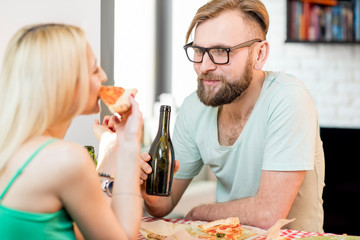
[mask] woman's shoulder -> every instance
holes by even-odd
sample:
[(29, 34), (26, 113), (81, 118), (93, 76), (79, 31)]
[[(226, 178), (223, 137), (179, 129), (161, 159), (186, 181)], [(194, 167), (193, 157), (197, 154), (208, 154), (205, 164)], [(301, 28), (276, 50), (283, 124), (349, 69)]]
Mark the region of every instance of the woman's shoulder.
[(46, 153), (54, 159), (61, 159), (62, 161), (66, 161), (66, 159), (71, 159), (80, 157), (84, 157), (88, 155), (87, 149), (79, 144), (60, 139), (58, 139), (48, 146)]
[[(22, 196), (35, 191), (38, 194), (32, 198), (32, 200), (42, 198), (50, 201), (43, 201), (47, 203), (52, 202), (49, 198), (54, 199), (53, 196), (58, 196), (66, 190), (71, 188), (75, 182), (79, 182), (82, 178), (87, 179), (90, 177), (95, 177), (95, 165), (86, 149), (81, 145), (58, 139), (54, 141), (47, 137), (37, 137), (26, 142), (18, 151), (10, 163), (9, 168), (9, 176), (8, 181), (10, 181), (11, 176), (15, 176), (16, 171), (22, 170), (22, 173), (12, 187), (16, 191), (15, 195), (18, 194)], [(54, 209), (54, 205), (50, 204), (52, 209)], [(42, 209), (41, 207), (36, 209)]]
[(89, 164), (93, 164), (92, 159), (89, 154), (86, 148), (76, 143), (71, 142), (58, 139), (60, 140), (55, 141), (47, 146), (45, 151), (41, 154), (40, 164), (46, 164), (48, 171), (55, 173), (58, 172), (66, 172), (66, 175), (75, 174), (81, 172), (86, 169)]

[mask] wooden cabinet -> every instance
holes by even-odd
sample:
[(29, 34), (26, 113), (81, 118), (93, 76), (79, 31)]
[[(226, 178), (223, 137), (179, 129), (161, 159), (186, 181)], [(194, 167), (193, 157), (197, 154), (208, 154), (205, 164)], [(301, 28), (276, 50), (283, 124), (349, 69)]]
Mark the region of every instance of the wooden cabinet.
[(286, 42), (310, 42), (333, 43), (360, 43), (360, 0), (287, 0), (287, 37)]

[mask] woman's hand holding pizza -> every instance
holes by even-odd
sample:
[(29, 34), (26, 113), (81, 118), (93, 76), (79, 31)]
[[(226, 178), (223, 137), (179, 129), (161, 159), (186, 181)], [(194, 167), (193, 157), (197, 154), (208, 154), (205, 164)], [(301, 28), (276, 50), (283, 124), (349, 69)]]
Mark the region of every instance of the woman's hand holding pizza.
[(128, 138), (132, 136), (136, 136), (137, 140), (140, 141), (142, 133), (142, 115), (139, 109), (138, 103), (134, 100), (134, 96), (132, 94), (129, 98), (130, 100), (131, 108), (124, 112), (115, 114), (111, 116), (108, 115), (104, 116), (102, 125), (100, 125), (99, 121), (95, 120), (93, 127), (94, 132), (99, 141), (100, 141), (103, 134), (107, 132), (108, 133), (113, 133), (117, 132), (122, 135), (121, 139)]
[(101, 125), (97, 119), (93, 125), (93, 130), (96, 136), (100, 142), (99, 150), (98, 163), (97, 169), (106, 169), (107, 172), (112, 172), (116, 164), (116, 159), (110, 156), (115, 155), (113, 152), (115, 147), (118, 148), (126, 148), (128, 142), (131, 146), (134, 142), (140, 146), (140, 141), (142, 133), (142, 115), (136, 102), (133, 96), (129, 96), (130, 100), (131, 106), (129, 110), (120, 114), (120, 118), (115, 115), (109, 116), (105, 116)]

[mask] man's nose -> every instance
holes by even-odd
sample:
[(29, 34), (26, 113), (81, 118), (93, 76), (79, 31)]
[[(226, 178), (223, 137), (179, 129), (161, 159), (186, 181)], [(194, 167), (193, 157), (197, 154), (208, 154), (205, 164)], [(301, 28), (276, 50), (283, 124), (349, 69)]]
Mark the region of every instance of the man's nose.
[(200, 64), (200, 70), (203, 72), (207, 72), (212, 71), (216, 69), (216, 64), (212, 61), (208, 52), (205, 52), (204, 57), (203, 55), (203, 60)]

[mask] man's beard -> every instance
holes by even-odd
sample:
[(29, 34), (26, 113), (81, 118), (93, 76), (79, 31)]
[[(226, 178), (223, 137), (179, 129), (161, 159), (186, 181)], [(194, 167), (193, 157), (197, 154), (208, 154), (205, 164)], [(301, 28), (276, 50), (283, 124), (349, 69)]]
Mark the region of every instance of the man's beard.
[[(232, 102), (240, 96), (241, 96), (244, 91), (248, 88), (251, 82), (253, 70), (251, 61), (249, 60), (246, 66), (244, 74), (239, 78), (233, 82), (227, 81), (224, 76), (220, 76), (210, 73), (198, 75), (198, 85), (197, 94), (201, 102), (208, 106), (216, 107), (221, 105), (228, 104)], [(222, 83), (222, 87), (215, 93), (212, 86), (207, 88), (204, 86), (203, 79), (207, 79), (220, 80)]]

